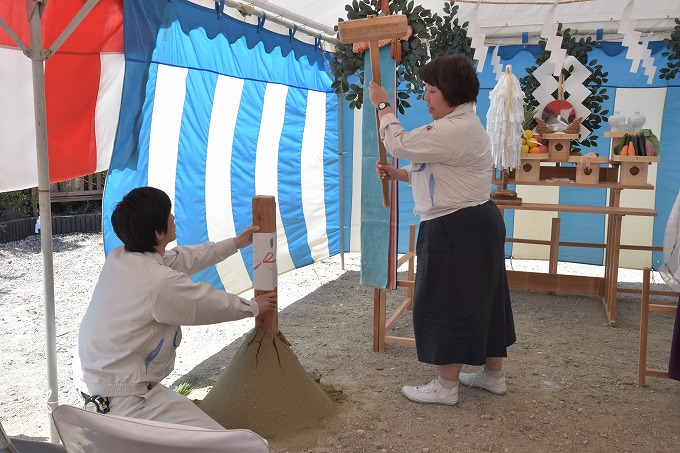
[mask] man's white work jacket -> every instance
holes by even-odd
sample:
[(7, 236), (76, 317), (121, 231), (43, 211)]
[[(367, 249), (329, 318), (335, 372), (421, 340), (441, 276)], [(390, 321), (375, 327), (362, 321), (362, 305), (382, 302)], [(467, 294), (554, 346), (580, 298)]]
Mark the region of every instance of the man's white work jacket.
[(74, 381), (78, 390), (89, 395), (116, 396), (142, 395), (170, 374), (174, 367), (175, 356), (182, 337), (180, 325), (203, 325), (241, 319), (258, 314), (258, 307), (254, 300), (248, 301), (207, 284), (191, 282), (189, 275), (222, 261), (237, 251), (234, 240), (229, 239), (216, 243), (207, 243), (196, 246), (180, 246), (165, 252), (164, 257), (157, 253), (128, 252), (121, 246), (112, 250), (105, 262), (88, 308), (81, 323), (74, 360)]

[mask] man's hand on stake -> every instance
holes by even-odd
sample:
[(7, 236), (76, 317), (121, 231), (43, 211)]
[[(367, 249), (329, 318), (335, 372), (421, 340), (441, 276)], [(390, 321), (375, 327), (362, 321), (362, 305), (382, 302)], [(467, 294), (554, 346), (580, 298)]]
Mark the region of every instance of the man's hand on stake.
[(260, 227), (251, 225), (238, 235), (234, 239), (235, 244), (238, 249), (244, 248), (253, 243), (253, 234), (258, 231), (259, 231)]
[(254, 301), (258, 304), (259, 310), (259, 316), (276, 310), (277, 308), (277, 292), (270, 292), (268, 293), (262, 294), (254, 298)]

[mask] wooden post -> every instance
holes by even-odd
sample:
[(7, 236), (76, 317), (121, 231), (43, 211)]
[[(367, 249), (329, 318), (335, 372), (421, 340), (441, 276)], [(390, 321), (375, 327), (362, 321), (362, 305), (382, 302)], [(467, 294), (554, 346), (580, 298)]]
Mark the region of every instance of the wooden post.
[[(400, 38), (407, 34), (408, 28), (407, 16), (403, 15), (389, 15), (376, 17), (372, 16), (367, 18), (338, 22), (338, 28), (342, 44), (368, 41), (373, 81), (381, 85), (380, 69), (379, 40), (383, 39)], [(379, 134), (379, 116), (376, 110), (376, 122), (378, 142), (379, 160), (381, 164), (387, 164), (386, 151)], [(390, 206), (388, 179), (381, 179), (384, 208)]]
[[(271, 245), (273, 252), (269, 252), (274, 256), (265, 256), (259, 259), (255, 252), (252, 259), (260, 261), (253, 263), (254, 271), (260, 266), (265, 265), (273, 274), (271, 277), (272, 281), (276, 282), (277, 269), (276, 264), (276, 204), (274, 196), (255, 196), (252, 200), (252, 205), (253, 225), (260, 227), (259, 231), (253, 235), (264, 234), (271, 235), (273, 232), (273, 241)], [(278, 332), (278, 309), (270, 312), (264, 315), (257, 315), (255, 322), (255, 328), (263, 328), (273, 339)], [(258, 288), (254, 281), (254, 297), (277, 290), (276, 284), (273, 288)]]

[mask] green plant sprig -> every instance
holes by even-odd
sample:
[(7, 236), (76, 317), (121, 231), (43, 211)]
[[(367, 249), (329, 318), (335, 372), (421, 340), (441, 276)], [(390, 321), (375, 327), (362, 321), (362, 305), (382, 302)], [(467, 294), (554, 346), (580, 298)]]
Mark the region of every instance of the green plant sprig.
[(668, 57), (667, 67), (659, 69), (659, 78), (669, 80), (674, 79), (680, 70), (680, 19), (675, 18), (675, 26), (670, 38), (663, 39), (669, 50), (662, 52), (662, 56)]
[[(405, 108), (411, 107), (407, 100), (410, 93), (422, 94), (422, 84), (417, 76), (419, 70), (429, 59), (425, 44), (429, 38), (429, 28), (434, 22), (430, 11), (419, 5), (414, 5), (414, 0), (393, 0), (388, 3), (392, 14), (402, 14), (407, 16), (408, 24), (412, 27), (413, 33), (410, 39), (402, 42), (402, 59), (397, 68), (397, 83), (399, 87), (404, 81), (407, 88), (406, 92), (398, 92), (396, 109), (403, 114)], [(350, 102), (349, 107), (353, 109), (360, 109), (363, 103), (364, 67), (365, 53), (354, 54), (351, 44), (338, 43), (333, 53), (334, 60), (329, 63), (332, 76), (336, 79), (331, 86), (337, 94), (342, 95)], [(361, 19), (373, 15), (377, 16), (380, 12), (380, 6), (375, 7), (367, 0), (355, 0), (350, 4), (345, 6), (348, 20)], [(357, 80), (351, 80), (356, 76)]]

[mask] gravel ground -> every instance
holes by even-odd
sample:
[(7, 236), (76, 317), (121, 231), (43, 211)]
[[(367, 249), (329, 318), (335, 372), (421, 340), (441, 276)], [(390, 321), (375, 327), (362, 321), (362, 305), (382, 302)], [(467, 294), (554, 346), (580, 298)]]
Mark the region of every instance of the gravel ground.
[[(529, 451), (552, 452), (680, 452), (680, 433), (678, 429), (679, 382), (649, 377), (645, 389), (637, 386), (639, 295), (619, 295), (619, 326), (608, 327), (600, 298), (512, 290), (518, 341), (505, 365), (510, 391), (503, 398), (475, 389), (461, 389), (459, 405), (453, 407), (415, 404), (400, 396), (400, 385), (421, 385), (434, 377), (434, 367), (416, 362), (414, 347), (389, 344), (385, 353), (372, 352), (373, 289), (359, 284), (359, 257), (348, 253), (343, 271), (338, 256), (279, 277), (280, 316), (279, 325), (304, 368), (316, 377), (334, 402), (333, 413), (316, 428), (269, 440), (273, 452), (522, 452)], [(0, 371), (5, 390), (0, 398), (0, 419), (8, 435), (41, 440), (47, 437), (45, 328), (40, 242), (38, 236), (0, 246)], [(54, 264), (59, 403), (80, 405), (71, 380), (71, 362), (78, 326), (104, 260), (101, 235), (76, 234), (54, 237)], [(164, 383), (170, 386), (195, 378), (198, 385), (190, 397), (199, 402), (230, 360), (253, 325), (253, 319), (230, 323), (186, 328), (174, 371)], [(649, 366), (666, 369), (674, 316), (654, 313), (650, 318)], [(560, 263), (559, 272), (601, 275), (602, 267)], [(619, 276), (622, 286), (640, 287), (641, 271), (621, 270)], [(548, 265), (543, 262), (508, 261), (508, 268), (545, 271)], [(405, 315), (392, 327), (391, 335), (412, 336), (410, 321)], [(401, 289), (388, 295), (388, 309), (393, 309), (404, 297)], [(675, 304), (673, 299), (657, 297), (654, 302)], [(666, 289), (656, 273), (653, 286)]]

